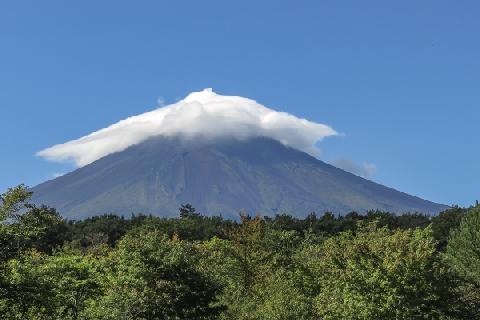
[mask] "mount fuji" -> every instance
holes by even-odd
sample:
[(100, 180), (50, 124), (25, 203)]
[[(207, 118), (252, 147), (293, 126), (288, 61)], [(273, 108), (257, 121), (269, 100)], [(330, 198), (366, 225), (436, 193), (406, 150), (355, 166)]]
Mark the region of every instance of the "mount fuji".
[(235, 217), (239, 211), (268, 215), (285, 212), (301, 218), (313, 211), (320, 213), (330, 211), (335, 213), (360, 212), (377, 209), (400, 213), (405, 212), (421, 212), (434, 215), (448, 207), (394, 190), (335, 167), (318, 159), (318, 141), (338, 133), (329, 126), (313, 122), (267, 108), (250, 99), (233, 96), (221, 96), (208, 89), (191, 94), (177, 103), (126, 119), (84, 137), (42, 150), (38, 154), (47, 159), (59, 161), (75, 161), (78, 169), (32, 188), (34, 202), (53, 206), (66, 217), (76, 219), (107, 213), (125, 214), (140, 213), (175, 217), (181, 204), (190, 203), (202, 213)]

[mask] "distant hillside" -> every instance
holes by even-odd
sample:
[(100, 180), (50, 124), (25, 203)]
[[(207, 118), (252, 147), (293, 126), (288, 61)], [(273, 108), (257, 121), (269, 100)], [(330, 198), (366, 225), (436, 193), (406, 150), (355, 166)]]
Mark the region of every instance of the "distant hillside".
[(303, 216), (313, 211), (320, 213), (327, 211), (342, 213), (353, 211), (363, 212), (370, 209), (378, 209), (396, 212), (417, 211), (434, 215), (447, 207), (406, 194), (362, 178), (325, 163), (303, 152), (286, 147), (277, 141), (265, 138), (254, 138), (244, 141), (229, 139), (210, 141), (199, 138), (193, 141), (176, 138), (156, 137), (117, 153), (111, 154), (75, 171), (34, 187), (34, 201), (54, 206), (67, 217), (76, 219), (109, 212), (121, 214), (142, 213), (163, 216), (177, 215), (179, 205), (191, 202), (200, 212), (230, 216), (236, 215), (239, 210), (267, 215), (285, 212), (297, 216)]

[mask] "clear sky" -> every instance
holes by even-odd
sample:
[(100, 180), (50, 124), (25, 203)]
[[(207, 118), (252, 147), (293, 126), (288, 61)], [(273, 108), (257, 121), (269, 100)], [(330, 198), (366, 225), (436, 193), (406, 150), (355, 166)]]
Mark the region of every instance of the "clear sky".
[(0, 9), (0, 191), (22, 182), (31, 186), (71, 169), (71, 165), (51, 163), (34, 156), (37, 151), (84, 135), (130, 116), (154, 109), (160, 97), (170, 104), (190, 92), (212, 87), (217, 93), (249, 97), (269, 107), (332, 126), (344, 136), (328, 138), (320, 144), (323, 160), (374, 164), (377, 168), (372, 180), (427, 199), (447, 204), (469, 205), (480, 198), (479, 140), (480, 94), (480, 2), (476, 1), (224, 1), (46, 1), (1, 0)]

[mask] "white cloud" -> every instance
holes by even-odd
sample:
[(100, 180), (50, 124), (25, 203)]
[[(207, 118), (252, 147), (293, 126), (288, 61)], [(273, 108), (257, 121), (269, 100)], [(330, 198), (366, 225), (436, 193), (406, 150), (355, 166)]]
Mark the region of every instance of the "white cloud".
[(164, 97), (160, 96), (157, 100), (158, 105), (161, 107), (162, 107), (166, 105), (166, 99)]
[(358, 164), (352, 160), (347, 158), (342, 158), (340, 159), (332, 160), (331, 164), (337, 167), (346, 171), (363, 177), (368, 178), (372, 176), (376, 173), (377, 168), (375, 164), (365, 162), (361, 164)]
[(315, 156), (319, 156), (319, 151), (315, 144), (325, 137), (337, 135), (336, 131), (326, 125), (298, 118), (285, 112), (277, 112), (262, 105), (253, 100), (237, 96), (224, 96), (216, 94), (210, 89), (206, 89), (200, 92), (193, 92), (183, 99), (173, 104), (139, 115), (130, 117), (106, 128), (99, 130), (81, 138), (47, 148), (37, 153), (41, 157), (55, 161), (65, 161), (72, 160), (79, 166), (83, 166), (109, 154), (120, 151), (154, 136), (166, 136), (181, 135), (189, 137), (198, 135), (202, 135), (208, 138), (214, 138), (228, 136), (243, 139), (255, 136), (262, 136), (272, 138), (284, 144), (311, 154)]
[(53, 173), (52, 176), (53, 178), (57, 178), (64, 175), (66, 173), (62, 172), (55, 172), (57, 173)]

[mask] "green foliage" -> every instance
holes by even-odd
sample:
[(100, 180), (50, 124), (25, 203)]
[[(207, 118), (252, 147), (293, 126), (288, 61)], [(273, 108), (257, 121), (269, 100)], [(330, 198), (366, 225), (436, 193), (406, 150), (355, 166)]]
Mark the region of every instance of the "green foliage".
[(79, 252), (71, 251), (62, 251), (52, 255), (43, 254), (37, 251), (32, 251), (17, 259), (13, 259), (9, 261), (5, 272), (11, 288), (8, 300), (4, 301), (6, 305), (3, 311), (6, 319), (78, 319), (83, 318), (83, 313), (88, 302), (96, 298), (99, 293), (97, 284), (95, 280), (95, 274), (98, 263), (98, 258), (88, 255), (83, 255)]
[(20, 185), (13, 188), (9, 188), (4, 194), (0, 195), (0, 204), (1, 202), (0, 211), (0, 221), (4, 221), (7, 219), (11, 218), (16, 214), (23, 208), (28, 206), (28, 201), (31, 197), (32, 193), (28, 191), (25, 185)]
[[(454, 211), (458, 216), (459, 210), (463, 217), (459, 223), (459, 227), (450, 232), (450, 237), (444, 255), (444, 260), (457, 275), (457, 283), (455, 295), (461, 299), (461, 303), (459, 304), (460, 312), (464, 313), (467, 311), (471, 314), (470, 318), (480, 318), (480, 208), (478, 205), (467, 210), (462, 210), (458, 209)], [(458, 224), (456, 218), (453, 223)]]
[(71, 241), (77, 241), (84, 247), (86, 247), (100, 243), (105, 243), (112, 246), (130, 230), (142, 224), (148, 217), (141, 215), (136, 216), (134, 215), (129, 219), (111, 214), (99, 216), (89, 218), (82, 221), (69, 222), (67, 233), (64, 235), (66, 240)]
[(190, 204), (184, 204), (186, 205), (181, 205), (181, 207), (179, 209), (179, 214), (181, 218), (186, 218), (199, 217), (200, 215), (200, 213), (196, 212), (196, 209)]
[[(16, 188), (12, 188), (0, 196), (0, 310), (0, 314), (4, 314), (4, 318), (22, 319), (34, 317), (26, 315), (32, 310), (24, 305), (29, 301), (35, 301), (36, 294), (30, 294), (29, 288), (36, 288), (35, 284), (27, 281), (26, 285), (16, 283), (11, 276), (12, 263), (21, 258), (24, 254), (33, 249), (49, 252), (58, 244), (52, 231), (56, 229), (63, 222), (55, 210), (44, 206), (37, 207), (29, 203), (31, 194), (25, 186), (21, 185)], [(40, 304), (36, 304), (35, 308), (42, 308)], [(40, 313), (41, 309), (32, 313)]]
[(353, 212), (341, 217), (328, 212), (321, 216), (312, 213), (302, 220), (286, 214), (267, 217), (240, 215), (239, 222), (202, 216), (189, 204), (180, 207), (180, 218), (162, 218), (140, 215), (127, 219), (111, 214), (79, 221), (64, 221), (53, 208), (31, 205), (31, 193), (23, 184), (0, 195), (0, 318), (8, 320), (113, 319), (272, 319), (480, 319), (480, 208), (452, 208), (432, 218), (417, 213), (400, 215), (373, 210), (364, 215)]
[(197, 267), (199, 255), (195, 247), (190, 243), (175, 239), (171, 240), (160, 232), (139, 230), (126, 235), (106, 259), (104, 268), (101, 272), (106, 275), (103, 279), (101, 284), (104, 294), (90, 309), (90, 314), (96, 319), (214, 319), (222, 309), (214, 305), (219, 288), (212, 280)]
[(278, 271), (267, 276), (257, 285), (256, 292), (256, 297), (251, 302), (251, 318), (256, 319), (267, 319), (271, 320), (282, 319), (288, 320), (305, 319), (317, 319), (314, 310), (312, 302), (312, 298), (305, 294), (304, 290), (300, 287), (295, 275), (280, 268)]
[(294, 254), (303, 241), (298, 232), (281, 230), (271, 228), (258, 216), (253, 218), (246, 215), (241, 215), (241, 223), (234, 227), (228, 234), (227, 239), (214, 238), (201, 244), (201, 249), (203, 253), (202, 266), (208, 273), (213, 275), (217, 282), (221, 284), (224, 289), (220, 297), (220, 303), (229, 307), (222, 313), (222, 319), (303, 319), (312, 311), (310, 298), (304, 295), (300, 287), (301, 283), (291, 276), (295, 271)]
[(442, 289), (445, 293), (446, 288), (440, 279), (436, 278), (438, 267), (435, 242), (431, 236), (431, 229), (415, 229), (391, 231), (385, 227), (378, 228), (374, 222), (361, 227), (356, 233), (346, 232), (326, 240), (319, 248), (316, 255), (305, 255), (307, 267), (315, 276), (315, 281), (319, 292), (315, 299), (316, 310), (322, 319), (411, 319), (422, 315), (428, 318), (439, 318), (443, 311), (439, 308)]
[(4, 262), (9, 259), (15, 257), (28, 248), (38, 246), (46, 250), (52, 249), (56, 244), (52, 239), (52, 229), (56, 229), (62, 221), (56, 210), (45, 206), (37, 207), (29, 203), (31, 194), (25, 186), (21, 185), (10, 189), (0, 197), (0, 263)]
[(450, 238), (445, 255), (446, 260), (452, 268), (462, 276), (480, 285), (480, 206), (476, 206), (468, 211), (461, 221), (459, 228), (452, 232)]
[(432, 223), (432, 229), (434, 238), (438, 241), (439, 245), (439, 249), (444, 250), (446, 247), (450, 233), (453, 230), (459, 226), (462, 219), (468, 209), (462, 208), (456, 206), (442, 212), (437, 216), (432, 217), (431, 221)]

